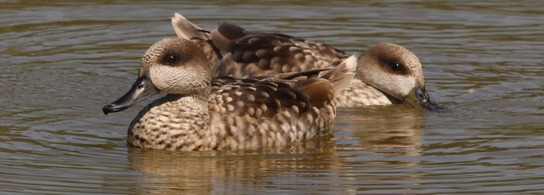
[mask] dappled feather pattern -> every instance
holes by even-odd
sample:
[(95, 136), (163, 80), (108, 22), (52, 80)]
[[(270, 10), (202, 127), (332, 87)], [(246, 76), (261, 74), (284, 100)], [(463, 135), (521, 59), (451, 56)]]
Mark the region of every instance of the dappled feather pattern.
[[(136, 84), (142, 83), (142, 89), (134, 87), (124, 97), (139, 97), (137, 92), (152, 89), (168, 95), (156, 100), (141, 110), (129, 126), (127, 143), (133, 147), (152, 149), (183, 150), (187, 151), (239, 149), (265, 147), (279, 147), (328, 134), (331, 125), (336, 113), (335, 96), (349, 84), (355, 74), (356, 59), (353, 55), (340, 65), (332, 69), (325, 69), (241, 79), (226, 77), (211, 79), (208, 58), (195, 42), (180, 38), (162, 39), (149, 48), (142, 59), (140, 74)], [(173, 51), (177, 51), (176, 55), (183, 56), (183, 60), (165, 63), (164, 56), (168, 56)], [(118, 100), (102, 109), (106, 112), (115, 112), (111, 108), (125, 104)]]
[[(344, 52), (324, 43), (311, 41), (278, 33), (266, 33), (246, 30), (236, 24), (225, 22), (220, 23), (216, 29), (209, 31), (203, 31), (197, 26), (190, 22), (182, 16), (176, 13), (172, 20), (173, 27), (179, 37), (208, 37), (212, 41), (210, 46), (217, 48), (220, 54), (220, 61), (216, 60), (211, 63), (213, 77), (229, 76), (236, 78), (244, 78), (282, 73), (297, 72), (318, 69), (335, 67), (348, 57)], [(411, 91), (418, 87), (424, 92), (425, 86), (421, 65), (417, 57), (408, 50), (398, 45), (387, 43), (379, 43), (362, 53), (358, 60), (358, 66), (355, 78), (347, 89), (337, 96), (339, 107), (357, 107), (379, 105), (386, 105), (403, 102), (415, 98), (407, 98)], [(428, 99), (419, 102), (432, 102)]]
[(262, 75), (270, 75), (270, 73), (281, 73), (305, 71), (317, 68), (328, 68), (336, 66), (348, 56), (343, 52), (323, 43), (308, 41), (302, 39), (281, 34), (270, 33), (252, 32), (245, 30), (234, 24), (225, 22), (220, 24), (217, 30), (212, 32), (212, 39), (216, 47), (225, 54), (222, 61), (214, 67), (215, 76), (230, 76), (238, 78), (244, 78)]
[[(233, 149), (251, 147), (262, 147), (281, 146), (296, 141), (306, 140), (321, 135), (327, 134), (332, 120), (327, 120), (335, 117), (335, 109), (331, 100), (335, 97), (332, 90), (328, 84), (324, 101), (320, 102), (311, 101), (309, 95), (298, 89), (309, 84), (318, 83), (323, 79), (280, 81), (271, 81), (255, 79), (218, 78), (212, 81), (212, 92), (210, 96), (210, 113), (214, 113), (211, 120), (224, 121), (211, 128), (219, 130), (213, 137), (215, 141), (209, 147), (215, 149)], [(318, 97), (314, 95), (310, 97)]]
[(244, 114), (249, 114), (250, 116), (258, 118), (263, 117), (272, 117), (275, 113), (280, 111), (283, 106), (288, 108), (296, 106), (300, 113), (305, 113), (309, 108), (309, 96), (294, 88), (293, 89), (295, 83), (283, 82), (264, 81), (259, 79), (250, 79), (217, 78), (212, 81), (212, 94), (218, 93), (222, 95), (217, 98), (225, 98), (218, 102), (224, 108), (236, 108), (235, 114), (243, 115)]
[(199, 46), (204, 53), (205, 53), (206, 57), (211, 64), (218, 64), (223, 57), (222, 56), (219, 50), (214, 46), (212, 41), (210, 40), (206, 40), (198, 38), (191, 38), (191, 40)]

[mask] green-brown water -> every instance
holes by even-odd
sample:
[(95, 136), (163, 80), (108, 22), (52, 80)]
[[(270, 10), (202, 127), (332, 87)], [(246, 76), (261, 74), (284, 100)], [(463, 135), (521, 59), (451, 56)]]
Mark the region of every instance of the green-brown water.
[[(544, 56), (544, 3), (536, 1), (495, 1), (491, 2), (431, 1), (423, 3), (388, 1), (364, 1), (308, 2), (270, 1), (243, 3), (218, 1), (182, 2), (107, 1), (84, 3), (59, 1), (49, 2), (0, 0), (0, 179), (0, 194), (143, 194), (147, 193), (176, 194), (262, 194), (445, 194), (456, 193), (515, 194), (544, 192), (544, 69), (542, 60)], [(219, 21), (233, 21), (248, 29), (282, 33), (325, 42), (351, 53), (358, 54), (377, 42), (393, 42), (404, 46), (414, 52), (423, 64), (427, 90), (433, 99), (450, 109), (450, 113), (419, 112), (403, 106), (395, 106), (340, 110), (334, 126), (334, 138), (323, 139), (282, 149), (244, 151), (190, 152), (146, 151), (126, 148), (126, 127), (146, 101), (124, 112), (105, 116), (101, 112), (101, 107), (123, 94), (135, 79), (141, 56), (150, 45), (163, 38), (175, 36), (170, 23), (173, 12), (179, 12), (201, 27), (213, 29)]]

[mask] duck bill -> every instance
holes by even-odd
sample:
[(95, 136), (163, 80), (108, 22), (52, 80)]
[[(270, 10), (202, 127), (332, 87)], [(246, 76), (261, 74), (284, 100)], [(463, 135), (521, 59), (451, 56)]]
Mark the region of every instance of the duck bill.
[(103, 111), (105, 115), (112, 112), (117, 112), (122, 111), (151, 96), (158, 93), (158, 91), (151, 81), (149, 77), (149, 73), (148, 73), (140, 77), (139, 77), (128, 92), (120, 98), (109, 104), (103, 107)]
[(443, 107), (436, 103), (431, 100), (428, 94), (424, 88), (422, 88), (418, 85), (416, 85), (404, 99), (407, 103), (416, 108), (423, 108), (432, 111), (440, 112), (444, 110)]

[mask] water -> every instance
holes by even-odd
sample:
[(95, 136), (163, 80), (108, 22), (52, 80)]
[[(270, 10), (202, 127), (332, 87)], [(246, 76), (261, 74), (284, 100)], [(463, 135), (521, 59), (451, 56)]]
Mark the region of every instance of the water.
[[(544, 103), (542, 56), (544, 3), (531, 1), (455, 2), (443, 1), (413, 2), (381, 1), (352, 2), (348, 1), (314, 2), (267, 1), (248, 3), (203, 1), (199, 2), (142, 2), (106, 1), (90, 3), (58, 1), (54, 3), (8, 1), (0, 1), (0, 163), (0, 194), (140, 194), (151, 193), (174, 194), (258, 194), (262, 193), (285, 194), (445, 194), (470, 193), (503, 194), (542, 193), (544, 189), (544, 120)], [(404, 46), (414, 52), (423, 63), (427, 90), (433, 99), (450, 109), (450, 113), (421, 112), (402, 106), (377, 107), (340, 110), (334, 125), (334, 136), (278, 149), (237, 151), (183, 152), (147, 151), (126, 148), (126, 127), (146, 102), (121, 113), (104, 116), (100, 108), (123, 94), (134, 81), (143, 52), (153, 43), (163, 38), (174, 36), (169, 19), (177, 11), (202, 27), (212, 29), (220, 21), (234, 21), (248, 29), (283, 33), (326, 42), (355, 55), (378, 42), (393, 42)]]

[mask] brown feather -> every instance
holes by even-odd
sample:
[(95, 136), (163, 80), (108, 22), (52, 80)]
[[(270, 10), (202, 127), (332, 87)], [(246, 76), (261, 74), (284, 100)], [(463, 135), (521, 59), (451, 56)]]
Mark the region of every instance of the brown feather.
[[(316, 42), (277, 33), (266, 33), (246, 30), (234, 23), (220, 23), (217, 29), (210, 31), (210, 39), (221, 55), (216, 55), (221, 61), (212, 62), (212, 76), (231, 76), (237, 78), (245, 78), (264, 75), (272, 75), (280, 73), (300, 72), (314, 69), (331, 68), (337, 66), (349, 56), (345, 53), (331, 46), (320, 42)], [(345, 91), (334, 91), (340, 99), (338, 102), (341, 107), (356, 107), (374, 105), (384, 105), (403, 102), (408, 91), (416, 85), (424, 88), (424, 80), (420, 62), (415, 55), (403, 47), (393, 44), (380, 43), (370, 48), (360, 56), (359, 63), (360, 68), (357, 72), (357, 81), (349, 84), (349, 89)], [(346, 83), (335, 82), (333, 87), (338, 89), (337, 85), (346, 85)], [(215, 56), (207, 55), (210, 60)], [(175, 29), (180, 27), (173, 23)]]

